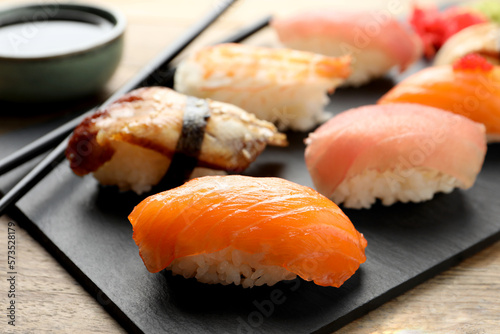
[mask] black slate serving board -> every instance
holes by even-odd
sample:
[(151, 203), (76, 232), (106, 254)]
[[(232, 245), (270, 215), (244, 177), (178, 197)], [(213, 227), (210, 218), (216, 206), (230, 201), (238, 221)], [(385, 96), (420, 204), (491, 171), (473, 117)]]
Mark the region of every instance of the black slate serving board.
[[(72, 174), (66, 161), (50, 174), (17, 204), (21, 212), (11, 212), (82, 284), (129, 332), (159, 333), (163, 332), (174, 333), (328, 333), (340, 327), (499, 239), (500, 235), (500, 207), (498, 203), (498, 190), (500, 186), (500, 145), (490, 145), (484, 166), (474, 187), (468, 191), (456, 190), (449, 195), (438, 194), (433, 200), (418, 204), (397, 204), (387, 208), (378, 204), (369, 210), (344, 210), (368, 241), (367, 259), (358, 272), (340, 288), (321, 287), (298, 279), (273, 286), (244, 289), (234, 286), (206, 285), (170, 275), (167, 271), (152, 275), (145, 269), (131, 236), (133, 232), (126, 216), (143, 197), (129, 193), (120, 193), (112, 187), (102, 187), (90, 176), (80, 178)], [(257, 176), (279, 176), (308, 186), (312, 184), (303, 159), (305, 133), (289, 133), (290, 148), (268, 148), (244, 174)], [(402, 76), (394, 76), (357, 89), (339, 89), (333, 96), (328, 110), (339, 112), (351, 107), (373, 103)], [(0, 156), (5, 156), (64, 120), (58, 117), (48, 122), (0, 136)], [(0, 189), (6, 190), (35, 162), (31, 163), (0, 178)], [(420, 63), (413, 71), (425, 65)]]

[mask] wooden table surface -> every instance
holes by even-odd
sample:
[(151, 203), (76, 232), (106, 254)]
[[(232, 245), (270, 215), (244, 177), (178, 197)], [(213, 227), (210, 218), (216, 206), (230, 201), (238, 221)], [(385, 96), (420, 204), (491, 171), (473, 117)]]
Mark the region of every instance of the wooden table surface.
[[(343, 328), (337, 333), (475, 333), (498, 333), (500, 326), (500, 242), (492, 246), (428, 281)], [(1, 333), (122, 333), (126, 331), (101, 307), (99, 301), (90, 296), (26, 231), (16, 225), (18, 278), (16, 295), (17, 309), (16, 328), (7, 325), (6, 310), (8, 283), (5, 276), (7, 271), (7, 224), (11, 219), (3, 215), (0, 219), (0, 260), (1, 264), (0, 283)], [(125, 54), (119, 69), (106, 88), (106, 95), (122, 85), (152, 58), (206, 12), (219, 4), (216, 0), (205, 1), (201, 0), (178, 1), (166, 0), (111, 0), (105, 4), (122, 10), (128, 18)], [(409, 9), (409, 0), (352, 0), (340, 5), (340, 1), (296, 0), (240, 0), (230, 11), (192, 45), (190, 49), (219, 40), (245, 24), (252, 22), (268, 13), (283, 14), (306, 7), (369, 8), (392, 11), (396, 15), (402, 15)], [(11, 119), (0, 120), (0, 131), (17, 123)]]

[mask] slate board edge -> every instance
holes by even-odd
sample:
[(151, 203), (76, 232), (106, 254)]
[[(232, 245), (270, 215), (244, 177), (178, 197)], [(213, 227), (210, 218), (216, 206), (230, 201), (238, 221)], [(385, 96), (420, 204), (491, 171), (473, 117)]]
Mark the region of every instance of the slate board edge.
[[(500, 240), (500, 231), (497, 232), (487, 237), (466, 249), (457, 253), (436, 265), (396, 286), (352, 311), (337, 319), (336, 321), (313, 332), (314, 334), (331, 333), (338, 330), (357, 319), (376, 309), (387, 302), (399, 296), (420, 284), (434, 277), (440, 273), (458, 264), (467, 258), (485, 249)], [(16, 207), (14, 207), (6, 213), (13, 219), (23, 228), (53, 256), (58, 262), (122, 327), (128, 332), (134, 334), (143, 334), (144, 332), (110, 299), (106, 296), (104, 292), (71, 261), (23, 212)]]
[(425, 271), (422, 272), (396, 286), (352, 311), (340, 317), (334, 322), (317, 330), (312, 334), (323, 334), (335, 332), (350, 323), (376, 309), (386, 303), (445, 271), (492, 245), (496, 242), (500, 240), (500, 230), (495, 233), (483, 239), (471, 246), (457, 253)]
[[(86, 275), (78, 267), (75, 263), (48, 238), (42, 230), (24, 214), (21, 210), (16, 207), (12, 207), (7, 211), (7, 215), (14, 220), (18, 225), (26, 230), (30, 236), (34, 238), (56, 260), (96, 301), (102, 307), (129, 333), (134, 334), (145, 334), (113, 301)], [(0, 193), (1, 198), (4, 194)]]

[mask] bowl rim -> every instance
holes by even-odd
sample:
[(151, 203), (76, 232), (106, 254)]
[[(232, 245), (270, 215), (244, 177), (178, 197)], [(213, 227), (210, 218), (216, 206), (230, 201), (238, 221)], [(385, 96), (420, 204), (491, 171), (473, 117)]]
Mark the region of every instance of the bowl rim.
[[(42, 9), (49, 6), (57, 6), (58, 8), (96, 14), (102, 17), (108, 21), (113, 25), (111, 29), (98, 38), (89, 45), (70, 49), (67, 51), (59, 51), (39, 56), (28, 56), (22, 55), (18, 56), (8, 55), (2, 55), (0, 50), (0, 61), (24, 62), (27, 61), (50, 61), (68, 57), (76, 56), (88, 53), (111, 44), (124, 35), (127, 22), (125, 15), (116, 9), (111, 8), (104, 6), (77, 2), (71, 3), (60, 3), (56, 1), (48, 1), (43, 3), (7, 4), (0, 7), (0, 14), (6, 12), (26, 9), (33, 11)], [(111, 22), (108, 17), (103, 16), (96, 12), (110, 16), (117, 22)]]

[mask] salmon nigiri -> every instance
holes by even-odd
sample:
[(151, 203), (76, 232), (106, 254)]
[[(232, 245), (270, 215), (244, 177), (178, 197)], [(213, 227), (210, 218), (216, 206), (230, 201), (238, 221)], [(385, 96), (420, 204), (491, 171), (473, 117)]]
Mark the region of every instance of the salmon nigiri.
[(369, 11), (345, 12), (328, 10), (302, 12), (297, 15), (273, 19), (272, 26), (277, 33), (280, 40), (285, 46), (295, 49), (313, 52), (336, 57), (349, 54), (352, 58), (352, 73), (344, 84), (358, 86), (385, 74), (393, 67), (398, 66), (401, 72), (421, 57), (422, 47), (417, 35), (388, 13)]
[(472, 121), (462, 116), (438, 109), (417, 104), (390, 104), (366, 106), (346, 111), (336, 116), (319, 128), (307, 138), (305, 156), (306, 164), (318, 191), (338, 204), (343, 202), (345, 207), (358, 208), (369, 208), (377, 199), (381, 199), (383, 205), (390, 205), (397, 201), (406, 202), (410, 201), (417, 202), (431, 199), (436, 192), (450, 192), (456, 187), (467, 189), (472, 186), (482, 166), (486, 151), (485, 131), (483, 125)]
[(379, 104), (398, 103), (417, 103), (444, 109), (467, 117), (486, 126), (486, 131), (489, 143), (500, 141), (500, 66), (493, 66), (480, 56), (475, 54), (471, 54), (462, 58), (453, 65), (446, 65), (430, 67), (414, 74), (401, 82), (383, 96), (378, 102)]
[(338, 58), (325, 56), (308, 52), (286, 49), (277, 49), (238, 44), (223, 44), (202, 48), (180, 63), (175, 74), (175, 89), (180, 92), (202, 98), (208, 98), (236, 105), (256, 115), (258, 118), (276, 123), (279, 129), (308, 130), (332, 116), (323, 110), (328, 101), (327, 92), (331, 92), (350, 75), (350, 60), (349, 56)]
[(332, 202), (312, 189), (280, 178), (257, 178), (233, 175), (229, 176), (211, 176), (194, 179), (177, 188), (148, 197), (137, 206), (129, 216), (134, 231), (133, 236), (145, 265), (151, 273), (167, 268), (187, 278), (194, 277), (203, 283), (241, 284), (244, 288), (266, 284), (272, 285), (279, 281), (293, 279), (297, 276), (323, 286), (339, 286), (352, 275), (365, 260), (366, 240), (354, 227), (346, 215)]

